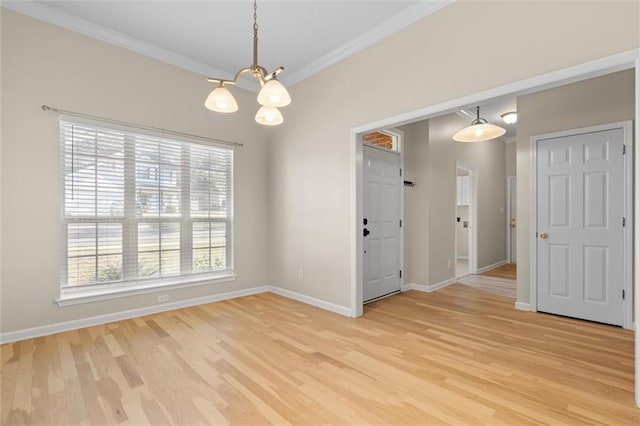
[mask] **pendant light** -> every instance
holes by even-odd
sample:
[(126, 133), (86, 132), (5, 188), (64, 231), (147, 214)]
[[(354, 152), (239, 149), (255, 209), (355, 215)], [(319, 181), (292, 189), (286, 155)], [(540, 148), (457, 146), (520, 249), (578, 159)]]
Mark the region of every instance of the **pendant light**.
[(258, 64), (258, 35), (257, 12), (257, 1), (253, 0), (253, 64), (238, 71), (232, 80), (213, 78), (208, 78), (209, 82), (218, 83), (217, 87), (211, 92), (205, 101), (205, 107), (216, 112), (227, 113), (235, 112), (239, 108), (237, 102), (225, 85), (235, 85), (241, 75), (249, 73), (258, 80), (261, 88), (256, 99), (261, 106), (255, 117), (255, 121), (262, 125), (273, 126), (283, 123), (284, 119), (278, 108), (291, 104), (291, 98), (285, 87), (277, 79), (277, 75), (285, 69), (280, 67), (269, 73), (266, 69)]
[(469, 126), (457, 132), (453, 137), (454, 140), (458, 142), (476, 142), (490, 140), (502, 136), (506, 131), (505, 129), (496, 125), (487, 122), (487, 120), (480, 118), (479, 105), (477, 108), (477, 116)]

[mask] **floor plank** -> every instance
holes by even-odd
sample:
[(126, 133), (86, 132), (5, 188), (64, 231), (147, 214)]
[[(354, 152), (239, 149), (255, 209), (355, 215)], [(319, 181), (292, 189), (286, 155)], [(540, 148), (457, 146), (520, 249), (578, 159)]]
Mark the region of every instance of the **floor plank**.
[(516, 264), (506, 264), (490, 270), (484, 273), (475, 275), (469, 275), (459, 278), (457, 282), (464, 285), (489, 292), (496, 295), (510, 298), (516, 300), (516, 279), (517, 269)]
[(633, 401), (633, 333), (620, 328), (537, 313), (515, 311), (512, 299), (461, 284), (455, 284), (432, 294), (411, 291), (368, 304), (362, 318), (350, 319), (269, 293), (168, 312), (1, 346), (2, 424), (282, 424), (598, 424), (639, 425), (640, 413)]

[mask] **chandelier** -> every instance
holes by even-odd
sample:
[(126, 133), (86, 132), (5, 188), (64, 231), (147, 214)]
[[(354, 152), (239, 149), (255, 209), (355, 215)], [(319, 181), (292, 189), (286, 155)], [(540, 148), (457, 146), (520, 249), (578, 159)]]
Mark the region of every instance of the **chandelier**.
[(204, 103), (207, 108), (214, 111), (224, 113), (231, 113), (238, 110), (238, 103), (225, 85), (235, 85), (240, 77), (245, 73), (249, 73), (258, 80), (261, 87), (256, 100), (261, 106), (255, 116), (255, 121), (262, 125), (273, 126), (281, 124), (284, 120), (279, 108), (291, 104), (291, 98), (285, 87), (277, 79), (277, 75), (283, 71), (284, 67), (279, 67), (270, 73), (263, 67), (258, 64), (258, 35), (257, 12), (257, 1), (253, 0), (253, 64), (238, 71), (232, 80), (228, 80), (216, 78), (208, 78), (207, 81), (219, 84), (209, 95)]

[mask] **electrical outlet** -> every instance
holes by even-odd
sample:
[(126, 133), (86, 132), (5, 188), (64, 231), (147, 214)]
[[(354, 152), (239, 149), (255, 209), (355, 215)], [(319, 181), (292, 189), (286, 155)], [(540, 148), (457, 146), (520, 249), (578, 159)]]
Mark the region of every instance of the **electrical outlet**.
[(169, 294), (162, 294), (157, 297), (157, 302), (160, 303), (168, 302), (170, 299), (170, 298)]
[(451, 260), (448, 260), (447, 263), (448, 270), (449, 269), (451, 268)]
[(303, 270), (301, 269), (299, 269), (298, 272), (298, 278), (299, 280), (303, 280), (304, 278)]

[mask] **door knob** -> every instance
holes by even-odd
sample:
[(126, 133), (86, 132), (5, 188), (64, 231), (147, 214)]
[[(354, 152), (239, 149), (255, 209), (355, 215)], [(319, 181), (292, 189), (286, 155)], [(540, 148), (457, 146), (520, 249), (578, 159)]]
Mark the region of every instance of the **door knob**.
[(549, 238), (548, 237), (548, 234), (546, 232), (542, 232), (541, 234), (540, 232), (540, 238), (545, 239)]
[(370, 231), (366, 228), (364, 228), (363, 233), (363, 234), (365, 237), (369, 235), (370, 233)]

